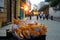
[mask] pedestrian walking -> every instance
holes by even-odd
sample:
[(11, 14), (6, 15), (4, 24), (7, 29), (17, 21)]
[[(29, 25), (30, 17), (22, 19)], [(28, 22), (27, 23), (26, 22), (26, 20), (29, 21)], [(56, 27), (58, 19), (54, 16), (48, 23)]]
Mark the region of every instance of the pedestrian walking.
[(53, 20), (53, 16), (51, 16), (51, 20)]
[(37, 16), (37, 21), (38, 19), (38, 14)]
[(47, 20), (48, 20), (49, 14), (47, 14), (45, 15)]
[(31, 14), (30, 16), (30, 21), (31, 19)]
[(43, 14), (43, 21), (45, 18), (45, 14)]
[(43, 14), (43, 12), (41, 12), (40, 16), (40, 20), (42, 18)]

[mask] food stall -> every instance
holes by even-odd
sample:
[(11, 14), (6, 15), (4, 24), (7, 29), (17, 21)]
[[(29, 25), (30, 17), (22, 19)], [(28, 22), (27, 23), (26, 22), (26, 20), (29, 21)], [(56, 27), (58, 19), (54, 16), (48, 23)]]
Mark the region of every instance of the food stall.
[(38, 21), (26, 20), (27, 19), (19, 20), (14, 19), (14, 23), (12, 28), (12, 32), (13, 36), (20, 40), (20, 39), (24, 40), (22, 39), (31, 40), (47, 40), (45, 39), (47, 31), (47, 26), (43, 24), (38, 23)]

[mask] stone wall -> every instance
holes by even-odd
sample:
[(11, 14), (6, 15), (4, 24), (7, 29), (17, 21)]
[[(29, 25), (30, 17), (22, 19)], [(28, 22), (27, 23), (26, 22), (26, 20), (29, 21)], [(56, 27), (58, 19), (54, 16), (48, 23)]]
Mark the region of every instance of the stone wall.
[(49, 9), (49, 14), (55, 17), (60, 17), (60, 11), (59, 10), (57, 11), (53, 10), (53, 8), (51, 6)]

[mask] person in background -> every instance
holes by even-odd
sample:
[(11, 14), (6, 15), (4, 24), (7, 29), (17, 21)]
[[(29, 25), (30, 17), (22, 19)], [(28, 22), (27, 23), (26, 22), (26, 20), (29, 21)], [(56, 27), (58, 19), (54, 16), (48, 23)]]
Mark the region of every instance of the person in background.
[(31, 15), (29, 15), (30, 17), (30, 21), (31, 19)]
[(37, 21), (38, 19), (38, 14), (37, 16)]
[(43, 21), (45, 18), (45, 14), (43, 14)]
[(48, 20), (49, 14), (47, 14), (45, 15), (47, 20)]
[(43, 10), (40, 15), (40, 19), (41, 19), (43, 15)]

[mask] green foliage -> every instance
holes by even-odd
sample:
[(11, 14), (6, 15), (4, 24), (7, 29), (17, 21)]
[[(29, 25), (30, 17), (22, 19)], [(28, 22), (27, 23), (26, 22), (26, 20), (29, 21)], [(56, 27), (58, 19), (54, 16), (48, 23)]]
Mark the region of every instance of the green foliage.
[(48, 2), (52, 0), (50, 0), (45, 0), (45, 2)]
[(58, 4), (58, 0), (51, 0), (51, 4), (49, 4), (53, 7), (57, 5)]

